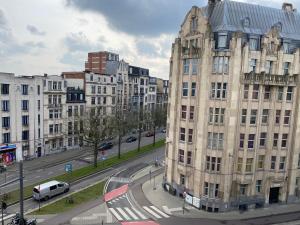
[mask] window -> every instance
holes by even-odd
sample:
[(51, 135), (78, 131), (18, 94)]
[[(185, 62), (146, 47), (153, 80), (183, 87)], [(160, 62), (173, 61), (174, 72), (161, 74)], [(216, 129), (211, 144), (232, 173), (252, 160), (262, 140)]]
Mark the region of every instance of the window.
[(246, 84), (244, 86), (243, 98), (246, 99), (248, 99), (249, 93), (249, 86), (250, 85)]
[(241, 122), (241, 124), (246, 124), (247, 118), (247, 109), (242, 109)]
[(251, 111), (250, 118), (250, 123), (251, 125), (255, 125), (256, 124), (257, 110), (256, 109), (252, 109)]
[(283, 75), (289, 75), (290, 62), (284, 62), (283, 69)]
[(218, 35), (218, 48), (226, 48), (227, 46), (227, 34), (223, 33), (219, 34)]
[(240, 137), (239, 147), (242, 149), (244, 148), (245, 135), (246, 134), (242, 133), (241, 132)]
[(269, 109), (263, 109), (262, 114), (262, 121), (261, 119), (262, 124), (268, 124), (269, 113)]
[(72, 106), (68, 106), (68, 117), (72, 117)]
[(253, 149), (254, 147), (255, 138), (255, 134), (249, 134), (248, 137), (248, 149)]
[(52, 90), (52, 81), (48, 81), (48, 90)]
[(182, 174), (180, 174), (180, 183), (181, 185), (185, 185), (185, 176)]
[(107, 94), (106, 91), (107, 93), (107, 89), (105, 85), (103, 88), (103, 94)]
[(278, 143), (279, 135), (278, 133), (274, 133), (273, 136), (273, 147), (276, 148), (278, 147)]
[(184, 163), (184, 150), (180, 149), (179, 148), (178, 156), (178, 160), (180, 163)]
[(198, 22), (196, 17), (192, 17), (191, 26), (191, 31), (196, 31), (197, 29), (197, 22)]
[(23, 115), (22, 118), (22, 125), (24, 126), (28, 126), (29, 122), (29, 116), (27, 115)]
[(254, 38), (250, 38), (249, 42), (249, 46), (250, 50), (255, 51), (259, 50), (258, 49), (259, 44), (259, 40), (258, 37), (252, 37)]
[(193, 129), (189, 129), (188, 134), (188, 142), (191, 143), (192, 143), (193, 139)]
[(288, 135), (289, 134), (285, 133), (283, 134), (282, 135), (281, 146), (282, 148), (286, 148), (287, 147), (287, 143)]
[(208, 196), (209, 191), (208, 184), (206, 181), (204, 184), (204, 195), (207, 196)]
[(112, 94), (115, 94), (116, 92), (116, 88), (114, 87), (112, 87)]
[(246, 163), (246, 170), (244, 171), (248, 172), (252, 172), (252, 170), (253, 158), (247, 158)]
[(284, 123), (285, 125), (289, 125), (290, 122), (291, 110), (285, 110), (284, 119)]
[(27, 100), (22, 100), (21, 105), (22, 110), (24, 111), (28, 111), (29, 105), (29, 101)]
[(185, 141), (185, 128), (180, 128), (180, 141)]
[(240, 192), (239, 190), (240, 194), (241, 195), (246, 195), (247, 185), (248, 184), (240, 184)]
[(253, 99), (257, 100), (259, 97), (259, 85), (258, 84), (254, 84), (253, 87), (252, 95), (252, 99)]
[(84, 106), (82, 105), (80, 105), (80, 116), (83, 116), (84, 110)]
[(193, 75), (197, 75), (198, 73), (198, 64), (199, 60), (197, 59), (192, 59), (192, 73)]
[(191, 96), (195, 96), (196, 92), (196, 83), (194, 82), (192, 82), (191, 89)]
[(10, 117), (2, 117), (2, 127), (5, 128), (9, 128), (10, 126)]
[(4, 95), (8, 95), (9, 93), (9, 84), (1, 84), (1, 94)]
[(187, 97), (188, 95), (188, 82), (183, 82), (182, 89), (182, 95), (183, 97)]
[(298, 155), (298, 168), (300, 168), (300, 152)]
[(290, 52), (290, 44), (286, 42), (283, 42), (283, 52), (286, 54), (290, 54), (291, 50)]
[(263, 155), (259, 155), (258, 157), (258, 161), (257, 165), (258, 169), (263, 169), (264, 168), (264, 164), (265, 156)]
[(37, 101), (37, 107), (39, 111), (40, 109), (40, 100)]
[(49, 95), (48, 98), (48, 104), (52, 104), (52, 95)]
[(276, 110), (275, 120), (275, 124), (279, 125), (280, 124), (281, 110)]
[(104, 95), (103, 99), (103, 103), (105, 106), (106, 102), (106, 97)]
[(3, 133), (3, 139), (2, 140), (4, 144), (7, 144), (11, 142), (11, 138), (10, 133)]
[(91, 93), (94, 94), (96, 93), (96, 87), (95, 86), (91, 86)]
[(226, 99), (227, 95), (227, 83), (221, 83), (217, 82), (219, 83), (211, 83), (211, 98), (214, 99)]
[(41, 119), (40, 118), (40, 114), (38, 114), (38, 125), (40, 125)]
[(94, 105), (95, 105), (95, 97), (91, 97), (91, 104)]
[(21, 85), (22, 91), (22, 95), (28, 95), (28, 85)]
[(194, 106), (190, 106), (190, 114), (189, 119), (192, 120), (194, 119)]
[(223, 149), (223, 133), (216, 133), (208, 132), (208, 149)]
[(287, 92), (286, 99), (287, 101), (291, 101), (293, 96), (293, 87), (288, 86), (290, 87), (287, 88)]
[(217, 160), (217, 164), (216, 171), (219, 172), (221, 168), (221, 158), (218, 157)]
[(189, 151), (187, 153), (187, 165), (191, 165), (192, 163), (192, 153), (193, 152)]
[(54, 129), (52, 128), (54, 127), (53, 124), (50, 124), (49, 127), (49, 134), (53, 134)]
[(214, 57), (213, 60), (213, 73), (223, 73), (227, 74), (228, 73), (228, 69), (229, 65), (228, 64), (229, 58), (227, 57)]
[(280, 157), (279, 170), (284, 170), (285, 169), (285, 165), (286, 157)]
[(29, 140), (29, 131), (28, 130), (24, 130), (23, 132), (22, 130), (22, 139), (23, 141), (28, 140)]
[(244, 159), (239, 157), (238, 159), (237, 166), (237, 170), (238, 172), (242, 172), (243, 160)]
[(190, 60), (188, 59), (184, 59), (183, 62), (183, 73), (185, 74), (189, 74), (189, 70)]
[(55, 81), (53, 81), (53, 90), (57, 90), (57, 82)]
[(255, 74), (257, 64), (257, 60), (255, 59), (251, 59), (250, 63), (249, 72), (254, 72)]
[(282, 87), (278, 87), (277, 98), (278, 101), (282, 101), (283, 100), (283, 96), (284, 88)]
[(209, 108), (209, 123), (219, 124), (223, 124), (224, 122), (224, 120), (225, 108)]
[(274, 170), (276, 166), (276, 156), (271, 156), (271, 164), (270, 169)]
[(261, 133), (260, 134), (260, 145), (259, 143), (260, 147), (265, 147), (266, 145), (266, 141), (267, 133), (263, 132)]
[(262, 180), (257, 180), (256, 183), (256, 192), (259, 193), (261, 192), (262, 186)]
[(264, 100), (270, 100), (271, 96), (271, 87), (268, 85), (266, 85), (264, 89)]
[(266, 75), (267, 74), (272, 74), (273, 62), (271, 61), (266, 61), (265, 68)]
[(10, 105), (8, 100), (3, 100), (2, 103), (2, 111), (7, 112), (11, 111), (10, 110)]
[(219, 184), (209, 183), (208, 182), (204, 182), (204, 195), (209, 197), (210, 198), (214, 198), (218, 197)]

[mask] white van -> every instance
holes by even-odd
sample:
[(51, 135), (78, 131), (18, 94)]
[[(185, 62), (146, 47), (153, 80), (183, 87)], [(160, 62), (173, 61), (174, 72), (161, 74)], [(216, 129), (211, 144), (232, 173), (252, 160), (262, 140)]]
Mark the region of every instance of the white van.
[(36, 200), (47, 200), (52, 197), (60, 194), (65, 193), (69, 191), (69, 184), (65, 182), (61, 182), (57, 181), (53, 180), (55, 181), (51, 181), (35, 186), (33, 189), (33, 198)]

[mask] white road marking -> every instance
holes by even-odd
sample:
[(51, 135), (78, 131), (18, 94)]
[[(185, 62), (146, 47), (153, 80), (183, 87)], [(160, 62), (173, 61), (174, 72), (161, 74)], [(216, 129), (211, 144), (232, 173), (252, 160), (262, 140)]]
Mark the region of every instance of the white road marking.
[(119, 208), (116, 208), (122, 215), (125, 219), (126, 220), (131, 220), (131, 218), (122, 210), (124, 209), (117, 207)]
[(123, 219), (116, 211), (114, 208), (109, 208), (111, 212), (117, 219), (117, 220), (122, 221)]
[(126, 210), (133, 219), (138, 220), (139, 218), (127, 207), (123, 208)]
[(143, 219), (145, 220), (148, 218), (140, 212), (140, 211), (133, 207), (132, 208), (135, 212), (137, 214)]
[(165, 218), (169, 218), (170, 216), (160, 210), (154, 206), (149, 206), (161, 215), (165, 217)]
[(149, 213), (158, 219), (162, 218), (162, 217), (146, 206), (143, 206), (144, 209)]

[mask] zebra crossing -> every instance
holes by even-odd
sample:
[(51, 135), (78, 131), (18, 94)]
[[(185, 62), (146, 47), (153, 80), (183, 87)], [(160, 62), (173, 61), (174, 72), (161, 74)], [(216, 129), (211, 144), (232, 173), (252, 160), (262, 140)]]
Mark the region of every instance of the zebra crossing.
[(154, 206), (145, 206), (141, 207), (147, 212), (147, 215), (144, 214), (139, 210), (134, 207), (117, 207), (115, 208), (109, 207), (110, 212), (111, 212), (118, 221), (122, 221), (141, 220), (145, 220), (150, 218), (148, 217), (157, 218), (155, 219), (169, 218), (170, 216)]
[(107, 203), (111, 205), (111, 204), (115, 203), (120, 200), (127, 198), (127, 194), (125, 194), (120, 196), (116, 198), (114, 198), (114, 199), (107, 202)]

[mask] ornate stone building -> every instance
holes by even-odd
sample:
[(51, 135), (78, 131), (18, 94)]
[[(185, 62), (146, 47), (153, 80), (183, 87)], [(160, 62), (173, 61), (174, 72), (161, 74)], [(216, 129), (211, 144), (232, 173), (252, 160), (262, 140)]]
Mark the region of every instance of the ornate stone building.
[(189, 198), (197, 200), (196, 206), (202, 209), (216, 212), (239, 208), (256, 207), (279, 202), (295, 202), (300, 200), (300, 138), (300, 105), (299, 90), (300, 16), (291, 4), (285, 3), (281, 9), (277, 9), (227, 0), (209, 0), (207, 6), (200, 8), (195, 6), (187, 13), (178, 36), (172, 46), (172, 55), (170, 61), (170, 85), (168, 114), (165, 183), (177, 190), (177, 194), (187, 193)]

